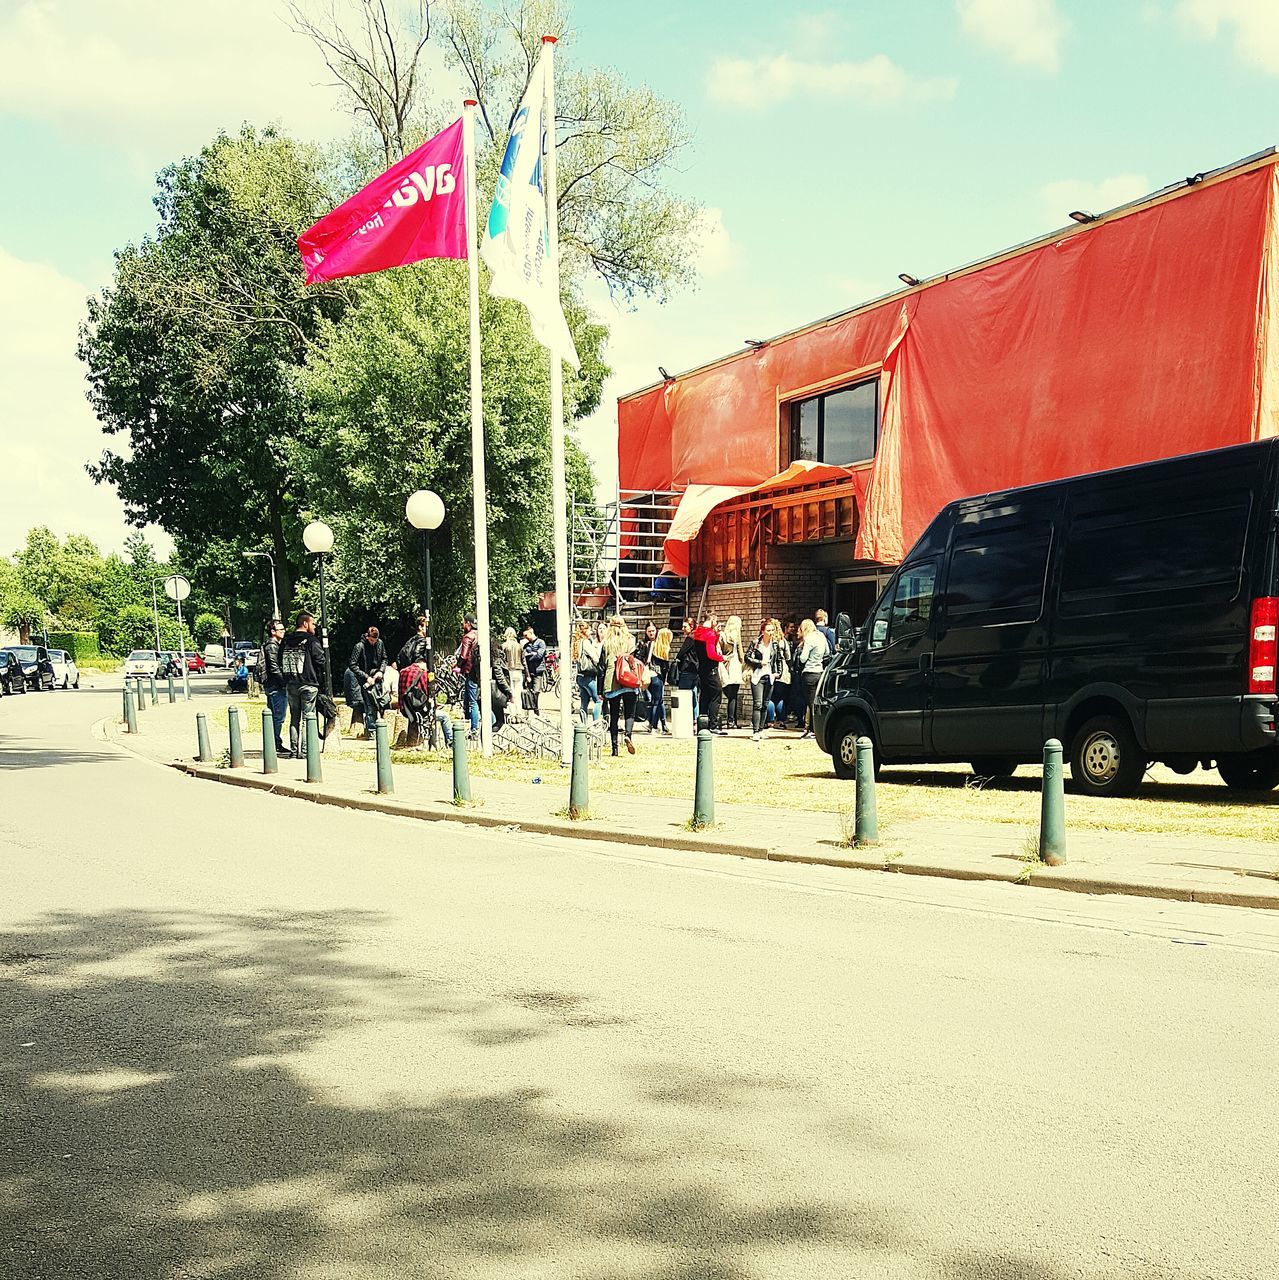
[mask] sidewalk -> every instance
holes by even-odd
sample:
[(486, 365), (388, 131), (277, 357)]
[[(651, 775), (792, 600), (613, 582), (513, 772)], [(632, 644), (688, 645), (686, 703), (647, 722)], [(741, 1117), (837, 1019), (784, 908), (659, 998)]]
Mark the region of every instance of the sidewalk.
[[(1178, 900), (1279, 909), (1279, 845), (1260, 840), (1067, 829), (1068, 862), (1056, 869), (1025, 859), (1025, 831), (1017, 826), (935, 818), (893, 820), (881, 845), (871, 849), (846, 848), (839, 814), (717, 802), (715, 827), (702, 833), (687, 829), (692, 812), (691, 785), (687, 799), (611, 794), (591, 785), (591, 820), (572, 822), (564, 814), (568, 797), (568, 770), (548, 761), (537, 783), (472, 776), (473, 807), (454, 807), (449, 770), (404, 763), (393, 766), (395, 795), (378, 796), (370, 744), (348, 742), (322, 756), (323, 782), (306, 784), (304, 760), (280, 761), (278, 775), (263, 777), (257, 725), (246, 725), (245, 768), (236, 770), (195, 762), (195, 711), (208, 713), (212, 752), (220, 757), (227, 744), (225, 709), (231, 699), (206, 693), (191, 702), (148, 708), (140, 719), (138, 736), (130, 737), (116, 720), (101, 722), (101, 735), (147, 758), (182, 769), (194, 777), (271, 791), (276, 794), (427, 820), (443, 820), (679, 850), (697, 850), (744, 857), (963, 879), (1004, 881), (1090, 893), (1119, 893)], [(669, 749), (692, 754), (692, 743), (680, 743)]]

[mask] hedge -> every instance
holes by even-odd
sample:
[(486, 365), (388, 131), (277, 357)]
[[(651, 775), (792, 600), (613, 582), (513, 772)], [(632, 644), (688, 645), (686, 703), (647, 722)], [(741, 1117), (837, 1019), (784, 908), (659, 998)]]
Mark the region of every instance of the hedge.
[(65, 650), (77, 664), (86, 661), (97, 661), (101, 658), (97, 635), (87, 632), (50, 632), (48, 636), (48, 644), (50, 648)]

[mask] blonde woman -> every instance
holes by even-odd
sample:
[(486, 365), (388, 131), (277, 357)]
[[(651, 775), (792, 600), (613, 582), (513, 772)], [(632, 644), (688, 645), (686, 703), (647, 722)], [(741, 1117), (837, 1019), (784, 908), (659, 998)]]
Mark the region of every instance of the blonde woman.
[(669, 737), (664, 699), (664, 691), (671, 666), (671, 649), (673, 634), (669, 627), (663, 627), (657, 631), (649, 659), (650, 679), (648, 690), (650, 702), (650, 727), (652, 732), (660, 732)]
[(633, 755), (636, 749), (632, 740), (638, 690), (617, 683), (617, 658), (635, 654), (635, 638), (621, 617), (615, 615), (609, 621), (603, 648), (604, 683), (602, 692), (608, 715), (612, 755), (617, 757), (619, 744), (619, 721), (625, 720), (624, 740), (627, 751)]
[(744, 652), (742, 642), (742, 624), (739, 616), (731, 615), (726, 620), (722, 629), (719, 648), (725, 659), (722, 675), (722, 682), (726, 703), (726, 728), (739, 729), (738, 718), (739, 695), (744, 673)]
[(599, 682), (602, 646), (595, 633), (595, 629), (589, 622), (582, 620), (577, 623), (571, 649), (571, 653), (579, 696), (579, 717), (584, 724), (590, 719), (599, 720), (601, 713)]
[(760, 635), (746, 655), (747, 668), (750, 673), (752, 697), (752, 741), (761, 741), (770, 721), (773, 685), (784, 665), (781, 644), (777, 641), (778, 632), (772, 620), (765, 620), (761, 625)]
[(504, 632), (501, 648), (502, 660), (506, 670), (510, 688), (509, 703), (511, 708), (517, 715), (523, 711), (523, 681), (524, 669), (523, 650), (514, 627), (507, 626)]
[(803, 619), (799, 629), (799, 667), (803, 683), (806, 712), (805, 728), (801, 738), (813, 738), (813, 704), (817, 687), (830, 650), (826, 638), (817, 628), (812, 619)]

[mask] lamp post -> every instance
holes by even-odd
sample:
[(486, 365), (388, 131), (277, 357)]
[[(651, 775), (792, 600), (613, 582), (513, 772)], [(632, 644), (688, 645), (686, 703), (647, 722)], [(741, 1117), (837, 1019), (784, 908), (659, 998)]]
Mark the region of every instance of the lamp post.
[(334, 544), (334, 533), (326, 523), (317, 520), (307, 524), (303, 531), (303, 540), (307, 551), (317, 556), (319, 581), (321, 620), (321, 638), (325, 659), (325, 682), (327, 695), (332, 698), (332, 674), (327, 621), (324, 570), (325, 556), (331, 552)]
[(187, 666), (182, 616), (181, 602), (189, 596), (191, 590), (189, 581), (181, 575), (170, 575), (164, 579), (164, 589), (169, 598), (175, 601), (179, 633), (184, 701), (190, 701), (189, 674)]
[(426, 618), (427, 690), (430, 701), (428, 728), (428, 742), (432, 749), (435, 745), (436, 729), (436, 710), (433, 685), (433, 660), (431, 636), (431, 609), (432, 601), (429, 534), (441, 525), (445, 514), (444, 504), (437, 494), (429, 490), (419, 490), (408, 496), (405, 509), (406, 517), (411, 525), (420, 531), (423, 580), (423, 613)]
[(270, 552), (258, 550), (247, 550), (242, 552), (242, 556), (246, 558), (267, 558), (270, 567), (273, 603), (273, 621), (281, 621), (276, 583), (276, 574), (273, 556)]

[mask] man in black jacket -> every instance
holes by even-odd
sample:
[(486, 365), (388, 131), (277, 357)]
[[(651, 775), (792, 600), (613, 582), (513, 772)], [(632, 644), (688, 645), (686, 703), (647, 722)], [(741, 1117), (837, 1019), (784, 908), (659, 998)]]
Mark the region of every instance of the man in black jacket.
[(287, 694), (290, 713), (290, 749), (293, 755), (299, 754), (299, 748), (305, 750), (305, 717), (316, 711), (318, 695), (326, 673), (326, 656), (321, 641), (317, 638), (314, 616), (304, 610), (297, 616), (296, 629), (285, 637), (281, 646), (281, 665), (287, 684)]
[(353, 648), (348, 665), (358, 681), (364, 703), (364, 723), (367, 734), (372, 734), (383, 707), (382, 696), (382, 684), (387, 665), (386, 649), (377, 627), (371, 626)]
[(258, 678), (263, 687), (273, 721), (276, 752), (280, 757), (289, 758), (290, 752), (282, 742), (282, 733), (288, 707), (287, 683), (281, 663), (281, 646), (284, 636), (284, 623), (277, 618), (270, 625), (269, 632), (262, 649)]

